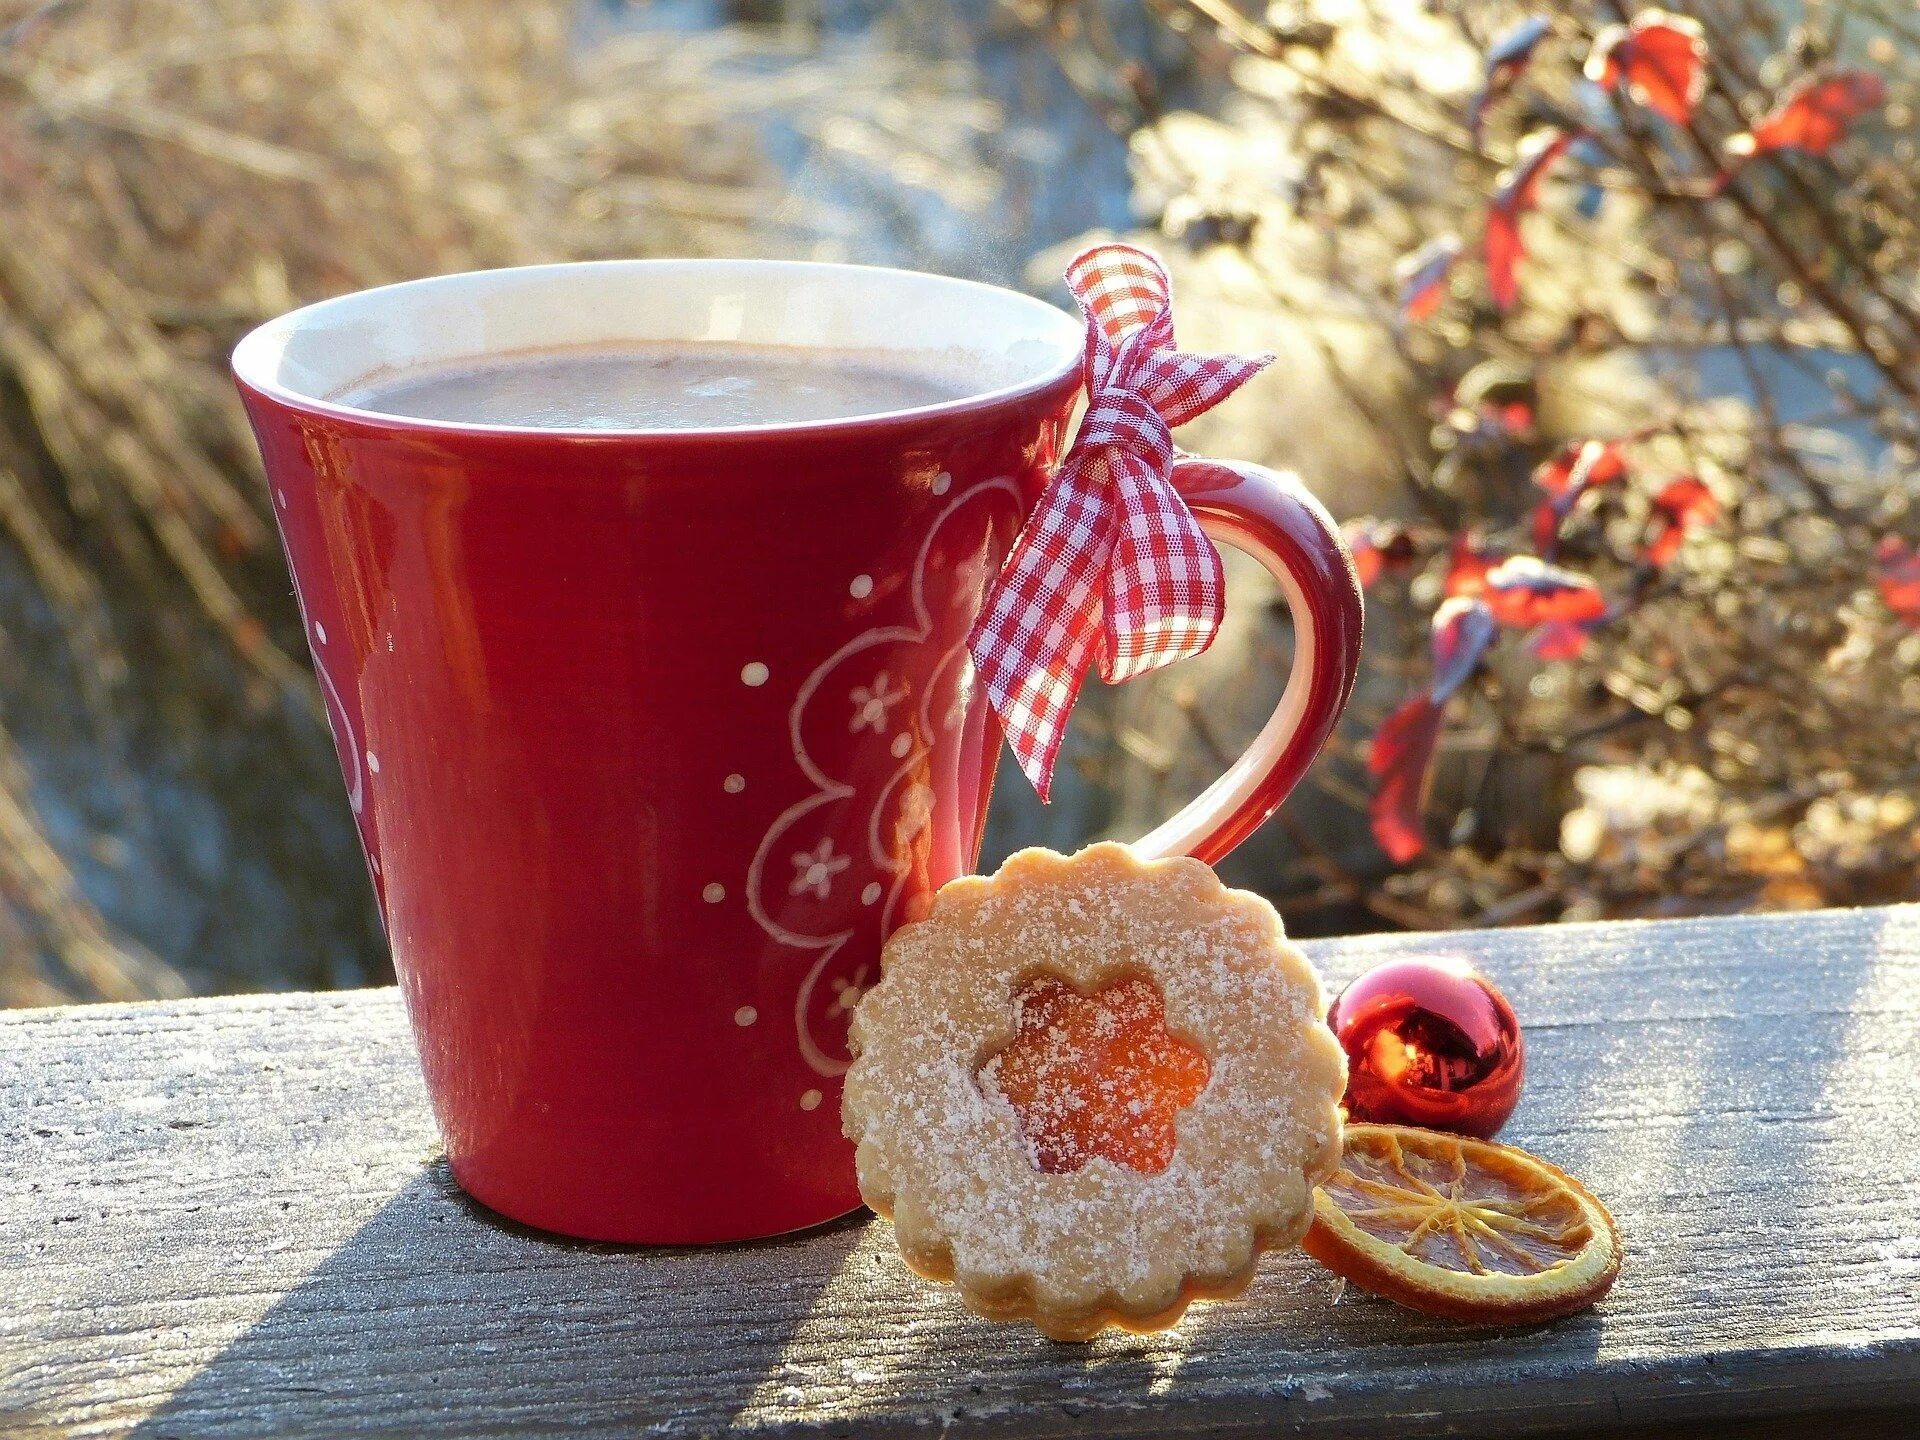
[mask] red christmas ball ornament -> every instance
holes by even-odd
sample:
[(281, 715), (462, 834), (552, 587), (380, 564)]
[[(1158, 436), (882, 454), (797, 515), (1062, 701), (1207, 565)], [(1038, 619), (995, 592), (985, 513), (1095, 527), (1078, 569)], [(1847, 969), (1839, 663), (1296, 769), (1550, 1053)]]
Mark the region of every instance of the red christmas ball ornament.
[(1513, 1007), (1491, 982), (1465, 961), (1438, 956), (1389, 961), (1367, 971), (1349, 985), (1331, 1008), (1327, 1021), (1348, 1057), (1349, 1081), (1345, 1101), (1350, 1116), (1357, 1121), (1422, 1126), (1485, 1139), (1497, 1133), (1517, 1105), (1524, 1077), (1524, 1045)]

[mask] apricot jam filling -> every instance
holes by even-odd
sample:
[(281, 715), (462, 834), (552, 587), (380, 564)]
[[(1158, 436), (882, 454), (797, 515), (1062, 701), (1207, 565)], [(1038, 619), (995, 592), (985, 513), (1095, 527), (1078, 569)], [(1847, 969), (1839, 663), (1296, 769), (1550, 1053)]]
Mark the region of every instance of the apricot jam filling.
[(1160, 1174), (1171, 1164), (1176, 1142), (1175, 1116), (1202, 1093), (1210, 1076), (1209, 1061), (1199, 1049), (1167, 1032), (1163, 996), (1151, 979), (1134, 975), (1083, 996), (1058, 978), (1041, 975), (1015, 991), (1016, 1032), (1013, 1040), (982, 1063), (975, 1074), (984, 1089), (1003, 1095), (1014, 1109), (1034, 1167), (1044, 1174), (1070, 1173), (1099, 1157), (1144, 1174)]

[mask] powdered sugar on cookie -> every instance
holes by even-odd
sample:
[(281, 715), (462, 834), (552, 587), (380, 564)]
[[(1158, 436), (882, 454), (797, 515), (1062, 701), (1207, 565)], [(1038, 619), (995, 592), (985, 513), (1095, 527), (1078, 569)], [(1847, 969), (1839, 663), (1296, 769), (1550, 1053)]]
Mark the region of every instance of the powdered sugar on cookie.
[[(1260, 1250), (1297, 1243), (1312, 1220), (1312, 1191), (1338, 1164), (1343, 1063), (1311, 964), (1285, 940), (1276, 913), (1259, 897), (1227, 889), (1197, 860), (1142, 861), (1122, 845), (1099, 845), (1069, 859), (1037, 849), (1012, 857), (995, 877), (959, 880), (941, 891), (925, 921), (901, 929), (886, 946), (881, 981), (862, 998), (851, 1032), (857, 1058), (847, 1077), (843, 1115), (868, 1203), (894, 1220), (902, 1254), (922, 1274), (955, 1281), (974, 1308), (996, 1317), (1028, 1316), (1050, 1335), (1083, 1336), (1113, 1322), (1144, 1329), (1173, 1322), (1192, 1298), (1234, 1294), (1247, 1283)], [(1075, 1038), (1044, 1046), (1039, 1071), (1017, 1077), (1028, 1129), (1087, 1104), (1111, 1113), (1067, 1117), (1097, 1139), (1083, 1154), (1069, 1136), (1052, 1145), (1051, 1172), (1003, 1085), (1022, 1001), (1050, 995)], [(1175, 1138), (1170, 1159), (1127, 1124), (1126, 1103), (1170, 1107)], [(1045, 1067), (1069, 1051), (1068, 1064), (1084, 1068), (1088, 1055), (1122, 1056), (1124, 1063), (1081, 1095)], [(1160, 1074), (1166, 1095), (1116, 1096), (1130, 1065)], [(1087, 1012), (1088, 1001), (1108, 1004), (1111, 1015)]]

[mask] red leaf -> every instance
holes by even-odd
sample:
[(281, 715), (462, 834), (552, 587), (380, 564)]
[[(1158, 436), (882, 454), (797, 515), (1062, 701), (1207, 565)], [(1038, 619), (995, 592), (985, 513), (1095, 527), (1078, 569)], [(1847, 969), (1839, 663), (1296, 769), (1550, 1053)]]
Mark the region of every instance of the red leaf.
[(1342, 527), (1362, 588), (1369, 588), (1384, 572), (1405, 568), (1414, 558), (1416, 551), (1413, 535), (1403, 526), (1390, 521), (1353, 520)]
[(1657, 568), (1666, 567), (1678, 554), (1687, 531), (1717, 519), (1720, 513), (1719, 503), (1704, 483), (1695, 476), (1683, 475), (1671, 481), (1653, 497), (1654, 527), (1647, 554), (1648, 561)]
[(1735, 156), (1750, 157), (1773, 151), (1795, 150), (1823, 156), (1848, 134), (1854, 121), (1885, 103), (1885, 82), (1877, 72), (1856, 70), (1803, 81), (1747, 132), (1733, 136), (1726, 143), (1726, 150)]
[(1475, 365), (1460, 378), (1452, 398), (1457, 409), (1471, 413), (1470, 422), (1459, 426), (1463, 432), (1506, 436), (1522, 435), (1533, 429), (1537, 391), (1532, 366), (1507, 360), (1486, 360)]
[(1647, 561), (1656, 568), (1665, 568), (1678, 554), (1684, 540), (1685, 526), (1663, 517), (1658, 519), (1647, 549)]
[(1370, 826), (1378, 844), (1394, 863), (1404, 865), (1421, 853), (1426, 843), (1420, 820), (1421, 799), (1440, 733), (1443, 710), (1425, 691), (1415, 693), (1389, 716), (1374, 737), (1368, 756), (1368, 769), (1380, 782), (1369, 805)]
[(1532, 481), (1551, 497), (1535, 509), (1532, 527), (1535, 549), (1550, 560), (1557, 549), (1561, 525), (1588, 489), (1621, 482), (1629, 471), (1620, 442), (1589, 440), (1571, 442), (1533, 471)]
[(1349, 538), (1349, 548), (1353, 561), (1356, 575), (1363, 590), (1371, 588), (1384, 569), (1384, 561), (1379, 549), (1370, 538), (1363, 536)]
[(1403, 321), (1417, 323), (1431, 318), (1447, 295), (1447, 281), (1462, 249), (1459, 237), (1449, 234), (1437, 237), (1400, 261), (1396, 267), (1399, 315)]
[(1495, 39), (1487, 52), (1483, 84), (1469, 106), (1468, 124), (1477, 145), (1487, 109), (1510, 90), (1528, 66), (1535, 50), (1551, 31), (1550, 23), (1545, 17), (1531, 16), (1519, 22)]
[(1496, 306), (1503, 311), (1511, 309), (1518, 301), (1517, 264), (1526, 252), (1519, 233), (1517, 213), (1507, 208), (1496, 206), (1490, 208), (1487, 216), (1484, 244), (1490, 293)]
[(1491, 570), (1485, 578), (1487, 603), (1496, 620), (1508, 628), (1526, 629), (1556, 621), (1575, 622), (1602, 618), (1608, 610), (1604, 596), (1589, 578), (1549, 565), (1532, 556), (1512, 556)]
[(1679, 126), (1686, 126), (1706, 86), (1708, 52), (1704, 32), (1696, 21), (1659, 10), (1642, 11), (1627, 26), (1611, 25), (1599, 33), (1586, 63), (1586, 78), (1610, 90), (1624, 86), (1631, 98)]
[(1591, 633), (1588, 625), (1564, 621), (1555, 621), (1539, 626), (1528, 640), (1529, 651), (1541, 660), (1554, 661), (1578, 658), (1587, 648)]
[(1537, 204), (1539, 187), (1547, 169), (1574, 143), (1580, 133), (1550, 128), (1529, 134), (1521, 143), (1515, 163), (1499, 179), (1487, 213), (1484, 246), (1490, 292), (1498, 309), (1510, 310), (1518, 299), (1517, 264), (1526, 254), (1519, 227), (1520, 218)]
[(1450, 554), (1449, 567), (1444, 585), (1444, 593), (1447, 598), (1480, 596), (1485, 593), (1487, 573), (1507, 558), (1505, 552), (1481, 545), (1477, 537), (1462, 533), (1455, 537)]
[(1531, 531), (1534, 548), (1545, 558), (1553, 558), (1558, 547), (1559, 531), (1565, 512), (1557, 500), (1549, 499), (1539, 503), (1533, 512)]
[(1498, 625), (1487, 605), (1479, 599), (1457, 597), (1445, 600), (1436, 612), (1432, 624), (1433, 677), (1428, 690), (1432, 698), (1442, 704), (1453, 695), (1471, 674), (1497, 636)]
[(1483, 407), (1482, 414), (1491, 426), (1500, 433), (1510, 436), (1522, 436), (1531, 431), (1535, 418), (1533, 407), (1526, 402), (1515, 402), (1495, 407)]
[(1877, 586), (1882, 599), (1897, 617), (1912, 627), (1920, 628), (1920, 553), (1898, 536), (1888, 535), (1880, 540), (1876, 553)]
[(1440, 731), (1445, 703), (1470, 676), (1499, 632), (1488, 606), (1478, 599), (1455, 598), (1444, 601), (1434, 616), (1432, 634), (1433, 678), (1429, 687), (1412, 695), (1382, 724), (1369, 749), (1368, 768), (1381, 781), (1369, 805), (1370, 826), (1378, 843), (1396, 864), (1406, 864), (1426, 847), (1420, 820), (1421, 799)]
[(1531, 477), (1535, 485), (1556, 497), (1593, 487), (1617, 483), (1626, 477), (1628, 468), (1620, 442), (1586, 441), (1570, 442), (1553, 457), (1536, 468)]

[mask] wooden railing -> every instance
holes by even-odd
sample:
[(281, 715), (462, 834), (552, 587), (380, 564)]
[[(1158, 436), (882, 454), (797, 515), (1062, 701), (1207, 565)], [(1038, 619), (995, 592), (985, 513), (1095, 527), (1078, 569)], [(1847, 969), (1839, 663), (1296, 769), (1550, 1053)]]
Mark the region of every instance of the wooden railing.
[(440, 1160), (397, 996), (389, 990), (0, 1013), (0, 1435), (695, 1435), (718, 1431), (939, 1434), (1484, 1436), (1565, 1428), (1592, 1433), (1916, 1435), (1920, 1403), (1920, 908), (1329, 942), (1311, 947), (1333, 985), (1391, 952), (1469, 954), (1507, 989), (1528, 1030), (1530, 1081), (1508, 1136), (1576, 1172), (1613, 1206), (1627, 1241), (1623, 1277), (1599, 1310), (1544, 1326), (1502, 1333), (1425, 1319), (1347, 1289), (1299, 1255), (1272, 1257), (1243, 1301), (1197, 1308), (1176, 1331), (1066, 1346), (971, 1318), (948, 1293), (905, 1272), (881, 1223), (854, 1219), (796, 1238), (741, 1247), (642, 1251), (559, 1242), (491, 1219), (462, 1199)]

